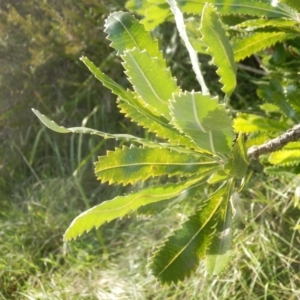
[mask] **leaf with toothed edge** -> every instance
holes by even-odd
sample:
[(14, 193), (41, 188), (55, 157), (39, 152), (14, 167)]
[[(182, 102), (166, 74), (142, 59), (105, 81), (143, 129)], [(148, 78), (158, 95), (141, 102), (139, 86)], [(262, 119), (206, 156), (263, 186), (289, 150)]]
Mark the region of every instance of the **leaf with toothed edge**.
[(175, 145), (179, 144), (185, 147), (194, 148), (196, 147), (190, 140), (180, 133), (172, 126), (169, 123), (165, 118), (161, 116), (157, 116), (157, 111), (154, 115), (154, 110), (142, 100), (139, 97), (136, 93), (125, 89), (99, 70), (89, 59), (85, 57), (81, 57), (81, 59), (84, 63), (94, 75), (100, 81), (115, 94), (119, 97), (118, 103), (120, 108), (121, 108), (121, 112), (125, 113), (133, 121), (155, 133), (160, 137), (167, 139), (171, 143)]
[[(232, 229), (232, 209), (230, 201), (231, 190), (230, 186), (224, 194), (224, 200), (220, 208), (219, 216), (212, 239), (211, 243), (207, 249), (206, 258), (206, 270), (209, 275), (219, 275), (229, 263), (231, 255), (232, 237), (233, 234)], [(233, 184), (231, 181), (231, 187)]]
[(163, 67), (161, 65), (157, 59), (152, 57), (145, 51), (140, 51), (136, 49), (126, 51), (122, 58), (124, 61), (123, 65), (126, 70), (126, 74), (134, 89), (140, 96), (143, 101), (153, 108), (167, 119), (170, 120), (169, 101), (172, 97), (172, 93), (177, 93), (179, 89), (177, 86), (176, 81), (172, 76), (170, 70)]
[(296, 10), (300, 13), (300, 2), (297, 0), (281, 0), (279, 1), (288, 5), (292, 8)]
[(282, 150), (274, 152), (271, 153), (268, 160), (269, 160), (270, 163), (274, 165), (288, 166), (299, 165), (300, 163), (300, 151), (299, 149), (295, 149), (293, 150)]
[(94, 63), (90, 61), (87, 57), (82, 56), (80, 59), (88, 68), (93, 75), (106, 87), (110, 89), (114, 94), (118, 96), (122, 99), (130, 102), (133, 97), (132, 93), (131, 92), (126, 90), (120, 85), (113, 80), (105, 74), (98, 68), (94, 65)]
[(282, 41), (295, 38), (297, 34), (293, 34), (284, 32), (274, 31), (276, 32), (256, 32), (247, 37), (244, 37), (240, 39), (236, 39), (233, 43), (234, 58), (237, 62), (246, 58), (253, 54), (258, 52), (271, 46), (278, 42), (282, 42)]
[(282, 30), (286, 28), (292, 28), (293, 26), (297, 26), (298, 24), (299, 23), (294, 20), (289, 20), (281, 18), (282, 19), (278, 18), (279, 19), (253, 19), (245, 21), (236, 25), (235, 27), (238, 28), (247, 28), (251, 28), (251, 30), (259, 28), (272, 27), (274, 27), (280, 30)]
[[(140, 207), (136, 212), (137, 215), (151, 216), (155, 214), (159, 214), (160, 213), (166, 209), (171, 209), (175, 206), (180, 204), (185, 201), (189, 201), (195, 197), (199, 191), (199, 184), (196, 185), (186, 190), (180, 194), (178, 196), (168, 200), (153, 203)], [(200, 176), (203, 178), (205, 178), (205, 182), (206, 180), (208, 175), (207, 173)]]
[(235, 88), (236, 86), (236, 65), (234, 59), (233, 50), (225, 31), (219, 19), (218, 13), (217, 13), (215, 8), (211, 4), (206, 4), (202, 12), (201, 25), (200, 30), (202, 34), (202, 41), (206, 44), (207, 48), (207, 53), (213, 57), (213, 62), (218, 68), (217, 73), (220, 77), (220, 82), (223, 84), (222, 91), (229, 97)]
[[(285, 18), (294, 20), (298, 22), (297, 12), (291, 9), (284, 4), (278, 2), (276, 6), (273, 6), (269, 3), (265, 3), (261, 1), (245, 0), (208, 0), (204, 1), (194, 0), (176, 0), (178, 6), (183, 13), (200, 15), (206, 3), (210, 3), (216, 7), (218, 12), (223, 15), (242, 14), (267, 18)], [(151, 30), (168, 19), (169, 19), (171, 15), (169, 8), (163, 0), (159, 0), (143, 1), (142, 3), (138, 3), (134, 0), (130, 0), (127, 7), (129, 10), (137, 12), (145, 17), (140, 21), (146, 26), (147, 30)], [(287, 0), (289, 1), (293, 1), (297, 2), (299, 0)]]
[(181, 132), (185, 134), (200, 148), (215, 154), (218, 153), (227, 153), (231, 152), (233, 139), (232, 125), (232, 121), (225, 109), (224, 105), (218, 103), (217, 98), (212, 98), (208, 95), (204, 95), (198, 92), (186, 92), (178, 95), (174, 95), (174, 99), (171, 103), (171, 110), (175, 127)]
[(264, 173), (270, 176), (281, 177), (285, 177), (292, 180), (296, 178), (294, 177), (297, 176), (300, 172), (300, 170), (299, 165), (285, 166), (279, 165), (275, 165), (277, 166), (267, 167), (264, 169)]
[(294, 11), (291, 10), (287, 7), (279, 3), (275, 6), (273, 6), (269, 3), (261, 2), (263, 1), (243, 0), (207, 0), (203, 1), (193, 0), (177, 0), (178, 4), (182, 11), (186, 13), (198, 14), (202, 11), (205, 4), (208, 3), (213, 4), (217, 8), (218, 12), (224, 15), (237, 14), (244, 14), (253, 16), (257, 16), (275, 18), (283, 17), (284, 18), (291, 18), (297, 20), (297, 17)]
[(85, 127), (78, 127), (66, 128), (62, 126), (60, 126), (46, 116), (42, 114), (38, 111), (34, 109), (31, 109), (34, 113), (46, 127), (56, 132), (63, 133), (81, 133), (85, 134), (98, 135), (104, 138), (105, 139), (112, 139), (128, 141), (132, 142), (136, 142), (143, 145), (150, 147), (165, 147), (163, 146), (165, 145), (156, 143), (127, 134), (111, 134), (100, 131)]
[(140, 148), (132, 146), (130, 148), (126, 147), (119, 149), (117, 148), (114, 152), (108, 151), (106, 156), (99, 157), (99, 161), (95, 163), (95, 173), (98, 179), (104, 182), (108, 181), (111, 184), (117, 184), (121, 183), (124, 185), (140, 180), (144, 181), (150, 177), (155, 177), (165, 175), (171, 176), (175, 175), (188, 176), (204, 173), (218, 168), (218, 164), (214, 161), (206, 159), (208, 157), (195, 153), (195, 155), (180, 153), (168, 149), (158, 148)]
[(188, 221), (184, 222), (179, 229), (175, 230), (173, 234), (167, 238), (167, 239), (160, 248), (156, 251), (151, 259), (150, 267), (154, 276), (158, 278), (160, 282), (165, 283), (178, 282), (189, 276), (198, 266), (200, 259), (204, 257), (212, 239), (220, 212), (220, 207), (227, 201), (228, 183), (224, 183), (211, 197), (204, 202), (201, 207), (196, 213), (189, 217)]
[(275, 128), (279, 131), (285, 131), (289, 129), (289, 125), (285, 122), (275, 120), (270, 118), (264, 117), (258, 115), (245, 113), (238, 113), (236, 118), (234, 119), (234, 123), (233, 127), (235, 132), (249, 133), (254, 132), (270, 132), (270, 133), (274, 132), (274, 128)]
[(152, 113), (145, 107), (143, 102), (136, 97), (134, 97), (130, 102), (123, 100), (119, 98), (117, 101), (120, 112), (125, 114), (125, 116), (135, 122), (139, 125), (151, 132), (155, 133), (157, 137), (165, 139), (170, 143), (174, 145), (178, 145), (192, 149), (196, 147), (194, 143), (188, 138), (182, 134), (175, 128), (171, 125), (168, 122), (164, 117), (156, 115)]
[(106, 222), (109, 222), (117, 218), (121, 218), (144, 205), (170, 199), (176, 197), (187, 189), (195, 185), (205, 183), (205, 179), (199, 178), (190, 179), (185, 182), (175, 183), (169, 183), (165, 185), (150, 187), (141, 191), (135, 192), (125, 196), (118, 196), (112, 200), (106, 201), (82, 213), (74, 219), (64, 235), (64, 240), (67, 241), (74, 239), (82, 235), (85, 231), (87, 232), (94, 228), (98, 228)]
[(151, 57), (156, 57), (159, 62), (162, 66), (166, 68), (166, 64), (163, 58), (162, 53), (159, 49), (157, 40), (153, 40), (150, 32), (146, 31), (143, 25), (138, 22), (133, 16), (126, 12), (119, 11), (113, 13), (106, 19), (105, 26), (105, 31), (108, 35), (107, 39), (112, 40), (111, 46), (117, 50), (118, 50), (119, 54), (124, 54), (124, 51), (136, 48), (140, 51), (146, 50)]
[(146, 30), (152, 30), (166, 20), (170, 19), (172, 17), (172, 13), (170, 12), (168, 4), (163, 0), (163, 2), (155, 5), (153, 5), (147, 8), (144, 12), (145, 17), (140, 21), (145, 27)]

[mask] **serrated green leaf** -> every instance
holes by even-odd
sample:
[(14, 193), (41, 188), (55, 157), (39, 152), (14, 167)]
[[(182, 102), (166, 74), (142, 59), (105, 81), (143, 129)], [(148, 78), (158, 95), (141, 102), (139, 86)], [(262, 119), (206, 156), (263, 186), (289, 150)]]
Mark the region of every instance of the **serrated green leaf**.
[(283, 165), (285, 166), (296, 165), (300, 163), (300, 150), (280, 150), (282, 151), (277, 151), (270, 154), (269, 158), (269, 162), (272, 164), (277, 165)]
[(69, 133), (70, 131), (66, 128), (62, 126), (59, 126), (58, 124), (51, 120), (49, 118), (42, 114), (38, 111), (32, 108), (33, 113), (34, 113), (45, 126), (54, 131), (60, 133)]
[(108, 35), (108, 39), (112, 41), (111, 46), (117, 50), (119, 54), (123, 55), (125, 50), (129, 50), (135, 48), (141, 51), (146, 50), (151, 57), (155, 57), (160, 62), (161, 66), (166, 68), (166, 64), (163, 58), (162, 53), (159, 49), (157, 40), (153, 40), (150, 32), (146, 31), (143, 25), (141, 24), (131, 15), (129, 13), (120, 11), (112, 13), (106, 20), (105, 27), (105, 31)]
[(228, 189), (228, 184), (224, 184), (209, 198), (195, 214), (189, 217), (188, 221), (182, 224), (182, 226), (174, 232), (154, 254), (151, 260), (151, 269), (155, 277), (159, 279), (163, 283), (168, 283), (180, 281), (189, 276), (198, 266), (200, 258), (203, 258), (210, 243), (217, 221), (219, 209), (225, 199), (224, 195)]
[(292, 29), (293, 27), (298, 25), (298, 23), (297, 22), (293, 20), (289, 20), (281, 18), (276, 18), (278, 19), (253, 19), (245, 21), (236, 25), (235, 27), (238, 28), (245, 28), (248, 30), (252, 30), (260, 28), (271, 27), (273, 27), (285, 29), (287, 28)]
[(194, 186), (185, 190), (179, 195), (169, 200), (162, 201), (153, 203), (143, 206), (138, 209), (136, 213), (139, 215), (153, 216), (152, 215), (161, 213), (163, 210), (168, 209), (172, 209), (175, 205), (179, 205), (184, 201), (188, 201), (193, 198), (198, 191), (201, 183), (206, 184), (206, 176), (201, 175), (202, 178), (205, 178)]
[(231, 205), (229, 201), (230, 193), (229, 187), (225, 196), (224, 194), (224, 200), (220, 208), (219, 215), (215, 231), (210, 245), (207, 251), (206, 260), (206, 270), (209, 275), (219, 275), (224, 269), (228, 265), (230, 258), (231, 254), (232, 236), (232, 210)]
[(198, 53), (206, 55), (210, 55), (206, 52), (207, 47), (205, 43), (201, 40), (202, 35), (199, 29), (199, 19), (198, 21), (195, 17), (194, 19), (189, 19), (185, 24), (187, 34), (190, 41), (193, 47)]
[(279, 1), (288, 5), (292, 8), (296, 10), (300, 13), (300, 2), (297, 0), (281, 0)]
[(293, 141), (295, 142), (290, 142), (286, 145), (285, 145), (283, 149), (285, 150), (292, 149), (300, 149), (300, 141)]
[(170, 143), (174, 145), (180, 145), (191, 149), (196, 147), (194, 143), (190, 139), (183, 135), (168, 122), (164, 117), (153, 114), (149, 111), (139, 99), (135, 97), (129, 101), (124, 101), (118, 100), (118, 106), (125, 115), (127, 117), (149, 131), (155, 133), (157, 137), (165, 139)]
[(186, 92), (174, 96), (174, 101), (171, 102), (171, 109), (173, 117), (173, 122), (178, 130), (187, 135), (200, 149), (204, 149), (212, 153), (228, 153), (231, 151), (233, 139), (232, 126), (232, 122), (225, 109), (224, 105), (218, 104), (218, 99), (196, 92)]
[(207, 182), (210, 184), (214, 184), (219, 182), (228, 180), (235, 177), (242, 180), (245, 176), (248, 168), (249, 163), (244, 139), (241, 133), (239, 136), (233, 147), (232, 157), (229, 158), (222, 168), (221, 168), (211, 175)]
[(233, 44), (234, 57), (235, 61), (239, 61), (245, 59), (253, 54), (258, 52), (271, 46), (278, 42), (281, 42), (285, 40), (292, 39), (297, 35), (284, 32), (274, 31), (276, 32), (256, 32), (249, 36), (234, 41)]
[(270, 103), (265, 103), (259, 106), (260, 108), (261, 109), (268, 113), (280, 112), (280, 110), (278, 106), (274, 104)]
[[(159, 202), (151, 203), (147, 205), (140, 207), (136, 212), (137, 215), (150, 216), (154, 216), (152, 215), (158, 214), (171, 207), (174, 201), (176, 201), (177, 200), (170, 199), (168, 200), (161, 201)], [(180, 198), (180, 195), (179, 196)]]
[[(206, 2), (207, 3), (211, 3), (217, 8), (218, 12), (224, 15), (237, 14), (243, 14), (268, 18), (283, 18), (292, 19), (296, 21), (298, 20), (296, 12), (283, 4), (279, 3), (277, 6), (273, 6), (269, 3), (259, 1), (245, 0), (209, 0), (205, 1), (185, 0), (177, 0), (177, 4), (181, 11), (185, 13), (200, 15)], [(140, 14), (144, 15), (144, 19), (142, 21), (149, 30), (154, 28), (158, 25), (162, 23), (170, 17), (169, 9), (167, 5), (165, 5), (163, 0), (150, 1), (148, 0), (141, 1), (129, 0), (130, 4), (129, 8), (133, 10), (137, 9)]]
[(126, 3), (125, 7), (129, 10), (132, 10), (137, 12), (138, 14), (141, 9), (143, 11), (146, 6), (147, 6), (147, 2), (143, 0), (127, 0)]
[(76, 127), (66, 128), (62, 126), (59, 126), (58, 124), (51, 120), (46, 116), (42, 114), (38, 111), (34, 109), (31, 109), (34, 113), (46, 127), (56, 132), (63, 133), (81, 133), (86, 134), (97, 135), (102, 137), (105, 139), (110, 139), (123, 140), (132, 142), (136, 142), (143, 145), (150, 147), (164, 147), (164, 145), (162, 144), (156, 143), (127, 134), (111, 134), (85, 127)]
[[(94, 76), (100, 81), (116, 95), (121, 99), (130, 103), (132, 103), (132, 105), (135, 105), (135, 98), (132, 92), (132, 91), (125, 90), (125, 89), (113, 80), (106, 75), (98, 68), (86, 57), (82, 57), (80, 58)], [(146, 111), (146, 108), (144, 108), (144, 111)], [(151, 112), (148, 113), (151, 114)]]
[(257, 146), (262, 144), (269, 140), (271, 138), (269, 134), (265, 132), (255, 132), (255, 133), (248, 136), (246, 143), (246, 147), (249, 148), (253, 146)]
[(171, 183), (161, 186), (152, 187), (124, 196), (119, 196), (111, 200), (102, 203), (82, 213), (74, 219), (64, 235), (64, 240), (66, 241), (77, 238), (85, 232), (89, 231), (93, 228), (98, 228), (105, 223), (124, 216), (136, 210), (141, 206), (156, 202), (170, 199), (177, 196), (185, 190), (197, 183), (201, 179), (197, 178), (185, 182), (175, 183)]
[(207, 53), (211, 55), (213, 59), (213, 63), (218, 67), (217, 73), (220, 77), (220, 81), (223, 85), (222, 90), (229, 97), (235, 88), (236, 86), (236, 65), (234, 59), (233, 50), (225, 31), (220, 21), (217, 13), (215, 8), (211, 4), (206, 4), (202, 12), (201, 25), (200, 30), (202, 33), (202, 41), (206, 44), (207, 48)]
[(233, 163), (235, 176), (240, 179), (244, 178), (246, 174), (248, 168), (249, 162), (247, 154), (247, 151), (244, 138), (242, 134), (239, 134), (239, 135), (233, 148)]
[(144, 14), (144, 11), (148, 8), (155, 4), (158, 5), (158, 4), (163, 2), (165, 0), (146, 0), (148, 1), (142, 0), (130, 0), (126, 2), (126, 7), (127, 9), (140, 14)]
[(298, 114), (298, 119), (300, 116), (300, 103), (299, 98), (300, 96), (300, 92), (299, 88), (293, 85), (290, 85), (286, 90), (286, 97), (288, 102), (292, 107), (294, 111)]
[(99, 70), (88, 58), (82, 57), (81, 59), (98, 80), (99, 80), (108, 88), (121, 99), (119, 102), (119, 106), (126, 115), (133, 121), (155, 133), (159, 136), (165, 138), (169, 141), (175, 145), (179, 144), (190, 148), (194, 148), (194, 144), (187, 138), (179, 133), (175, 128), (170, 125), (168, 121), (164, 117), (155, 115), (150, 107), (146, 107), (144, 103), (138, 99), (137, 95), (135, 95), (132, 91), (126, 90), (106, 75)]
[(284, 177), (292, 179), (295, 179), (295, 175), (297, 175), (300, 173), (300, 169), (299, 166), (290, 166), (276, 165), (278, 166), (266, 167), (264, 169), (264, 173), (269, 176)]
[[(298, 116), (292, 106), (289, 102), (289, 98), (288, 93), (285, 92), (280, 81), (279, 80), (275, 78), (271, 78), (271, 79), (267, 85), (260, 85), (259, 89), (257, 91), (258, 96), (268, 102), (270, 102), (265, 104), (275, 105), (279, 108), (279, 112), (280, 112), (285, 115), (293, 121), (293, 122), (298, 123), (300, 119), (300, 116)], [(298, 99), (297, 97), (297, 102), (299, 102)]]
[(234, 125), (233, 125), (235, 132), (249, 133), (258, 131), (267, 132), (285, 131), (289, 129), (289, 127), (286, 123), (273, 120), (264, 116), (261, 116), (252, 114), (238, 113), (238, 117), (234, 119)]
[(239, 229), (243, 229), (245, 226), (245, 211), (244, 207), (243, 202), (239, 196), (238, 192), (233, 192), (230, 198), (230, 202), (232, 210), (232, 217), (234, 224), (235, 227)]
[(165, 0), (140, 0), (142, 1), (136, 0), (131, 0), (127, 2), (126, 7), (134, 13), (138, 13), (144, 16), (144, 18), (139, 22), (144, 25), (146, 30), (151, 30), (153, 29), (162, 23), (166, 20), (172, 15), (169, 9), (169, 7)]
[(137, 48), (132, 50), (126, 51), (122, 57), (124, 61), (124, 66), (129, 80), (132, 84), (136, 92), (140, 95), (141, 99), (166, 118), (170, 120), (169, 101), (172, 98), (172, 94), (177, 92), (178, 90), (175, 79), (173, 78), (169, 69), (163, 68), (157, 59), (152, 57), (145, 51), (140, 52)]
[(131, 148), (124, 147), (121, 149), (116, 149), (114, 152), (108, 151), (106, 156), (99, 157), (99, 161), (95, 163), (95, 172), (98, 179), (104, 182), (108, 181), (110, 185), (114, 183), (118, 184), (122, 183), (125, 185), (129, 183), (133, 183), (139, 180), (145, 180), (151, 177), (155, 177), (165, 175), (171, 176), (179, 174), (182, 176), (190, 176), (194, 174), (199, 174), (213, 171), (218, 166), (216, 162), (207, 160), (207, 158), (200, 155), (193, 155), (181, 153), (169, 150), (170, 149), (139, 148), (131, 146)]
[(145, 27), (146, 30), (152, 30), (159, 25), (170, 18), (172, 15), (169, 9), (169, 6), (163, 0), (163, 3), (159, 3), (148, 8), (144, 11), (144, 16), (145, 16), (141, 21), (141, 22)]
[(287, 99), (285, 94), (280, 92), (275, 92), (273, 95), (272, 99), (273, 103), (277, 105), (279, 108), (281, 113), (285, 115), (285, 116), (293, 121), (293, 122), (298, 123), (300, 120), (300, 116), (296, 114), (295, 110), (292, 107), (289, 103)]
[(298, 19), (294, 12), (283, 6), (279, 4), (277, 6), (273, 6), (269, 3), (259, 1), (245, 0), (209, 0), (205, 1), (185, 0), (177, 0), (178, 4), (182, 11), (193, 14), (199, 14), (203, 9), (205, 3), (210, 3), (217, 7), (219, 13), (226, 15), (231, 14), (244, 14), (254, 16), (258, 16), (276, 18), (282, 17), (285, 18), (292, 18), (296, 20)]
[(212, 184), (213, 184), (225, 181), (230, 179), (231, 177), (232, 179), (232, 175), (227, 173), (223, 168), (221, 168), (214, 173), (208, 178), (207, 183)]

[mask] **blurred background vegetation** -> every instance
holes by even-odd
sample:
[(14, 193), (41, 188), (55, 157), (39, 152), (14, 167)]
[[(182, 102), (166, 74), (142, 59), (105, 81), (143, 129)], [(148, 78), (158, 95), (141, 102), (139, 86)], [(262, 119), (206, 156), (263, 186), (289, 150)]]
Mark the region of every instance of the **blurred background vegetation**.
[[(131, 218), (111, 222), (71, 243), (63, 244), (62, 235), (74, 217), (87, 208), (125, 192), (126, 188), (119, 186), (112, 187), (96, 181), (93, 171), (93, 163), (96, 157), (117, 146), (116, 142), (91, 136), (57, 134), (46, 129), (33, 115), (30, 109), (34, 107), (64, 126), (85, 126), (113, 133), (131, 133), (143, 136), (144, 132), (120, 114), (115, 104), (115, 97), (96, 80), (79, 60), (80, 55), (86, 55), (107, 74), (122, 85), (127, 86), (120, 61), (111, 48), (103, 32), (104, 20), (111, 12), (124, 9), (124, 0), (66, 0), (62, 1), (48, 0), (0, 1), (0, 279), (0, 299), (277, 299), (300, 299), (299, 283), (300, 267), (299, 261), (300, 247), (299, 233), (292, 229), (298, 220), (299, 211), (294, 208), (292, 198), (299, 181), (274, 178), (266, 181), (261, 173), (254, 169), (254, 174), (243, 195), (246, 206), (247, 223), (244, 230), (237, 232), (232, 264), (220, 278), (205, 279), (201, 264), (195, 276), (176, 286), (160, 287), (146, 268), (147, 260), (158, 243), (169, 230), (186, 218), (192, 208), (193, 202), (180, 208), (176, 207), (152, 218)], [(166, 59), (178, 81), (184, 88), (191, 90), (195, 84), (186, 52), (180, 42), (172, 23), (160, 25), (154, 32), (164, 50)], [(259, 106), (255, 82), (259, 80), (259, 72), (246, 72), (241, 68), (239, 72), (239, 85), (234, 96), (234, 108), (249, 111)], [(219, 87), (218, 79), (209, 65), (209, 58), (205, 56), (200, 58), (204, 64), (210, 87), (216, 91)], [(249, 59), (245, 62), (255, 71), (257, 64), (255, 60)]]

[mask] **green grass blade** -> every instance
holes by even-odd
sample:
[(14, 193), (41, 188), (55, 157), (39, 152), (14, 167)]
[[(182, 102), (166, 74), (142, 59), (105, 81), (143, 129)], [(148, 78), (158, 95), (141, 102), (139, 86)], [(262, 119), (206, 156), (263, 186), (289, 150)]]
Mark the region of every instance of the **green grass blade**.
[(210, 243), (217, 222), (218, 212), (224, 200), (224, 194), (227, 194), (228, 185), (225, 184), (209, 198), (195, 214), (189, 217), (188, 221), (182, 224), (182, 226), (174, 232), (154, 254), (152, 258), (151, 267), (153, 274), (163, 283), (178, 282), (189, 276), (198, 266), (200, 258), (203, 258)]
[(174, 96), (174, 101), (171, 102), (171, 109), (173, 116), (173, 122), (178, 130), (190, 137), (193, 141), (200, 149), (204, 149), (212, 153), (228, 153), (231, 151), (233, 139), (232, 126), (232, 122), (225, 109), (224, 105), (218, 104), (217, 99), (197, 92), (186, 92)]
[(199, 174), (207, 172), (211, 172), (219, 165), (213, 161), (209, 161), (204, 157), (200, 155), (193, 155), (181, 153), (161, 148), (139, 148), (131, 146), (130, 148), (126, 147), (112, 151), (108, 151), (106, 156), (99, 157), (99, 161), (95, 163), (95, 172), (98, 179), (104, 182), (108, 181), (111, 184), (117, 184), (121, 183), (125, 185), (129, 183), (133, 183), (139, 180), (145, 180), (151, 177), (155, 177), (165, 175), (171, 176), (179, 174), (182, 176), (190, 176), (194, 174)]
[(150, 56), (146, 51), (141, 51), (135, 48), (135, 49), (129, 51), (125, 51), (125, 53), (122, 57), (124, 61), (124, 67), (129, 80), (132, 84), (135, 90), (140, 96), (143, 101), (158, 113), (162, 115), (167, 119), (170, 119), (169, 100), (172, 99), (172, 94), (178, 91), (176, 80), (172, 76), (170, 70), (162, 67), (158, 59)]
[(179, 183), (171, 183), (161, 186), (152, 187), (124, 196), (119, 196), (111, 200), (102, 203), (84, 212), (74, 219), (64, 235), (64, 239), (66, 241), (77, 238), (85, 232), (89, 231), (93, 228), (99, 228), (103, 223), (111, 221), (117, 218), (121, 218), (126, 215), (136, 210), (140, 207), (148, 204), (170, 199), (177, 196), (188, 188), (197, 183), (200, 179), (199, 178)]
[(217, 67), (217, 73), (220, 77), (220, 81), (223, 85), (222, 90), (229, 98), (236, 86), (236, 67), (232, 47), (229, 41), (229, 39), (220, 21), (216, 10), (213, 6), (208, 4), (204, 8), (202, 14), (200, 31), (202, 32), (202, 40), (207, 46), (207, 53), (213, 57), (213, 62)]

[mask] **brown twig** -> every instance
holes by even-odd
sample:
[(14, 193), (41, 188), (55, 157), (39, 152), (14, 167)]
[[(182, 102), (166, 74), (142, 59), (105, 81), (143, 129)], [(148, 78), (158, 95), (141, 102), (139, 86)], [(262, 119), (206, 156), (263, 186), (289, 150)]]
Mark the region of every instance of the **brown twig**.
[(249, 158), (253, 158), (257, 160), (260, 155), (270, 153), (280, 149), (290, 142), (299, 140), (300, 138), (300, 124), (299, 124), (288, 130), (284, 133), (276, 138), (270, 140), (263, 144), (259, 146), (253, 146), (248, 149), (247, 154)]

